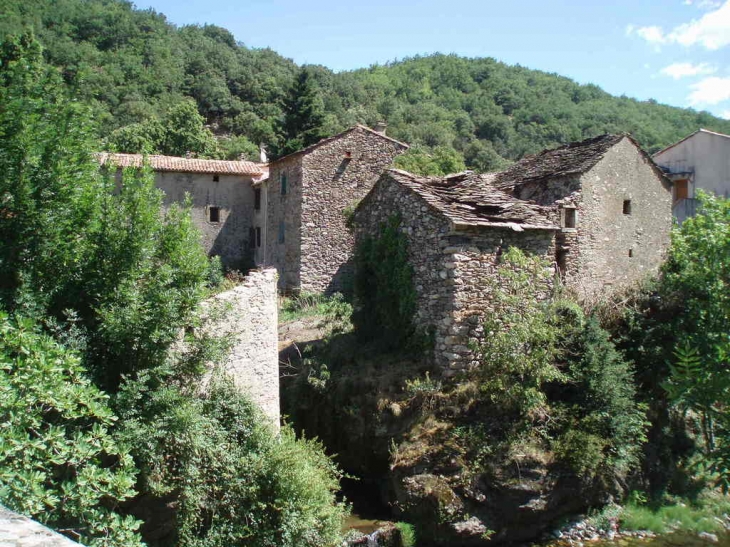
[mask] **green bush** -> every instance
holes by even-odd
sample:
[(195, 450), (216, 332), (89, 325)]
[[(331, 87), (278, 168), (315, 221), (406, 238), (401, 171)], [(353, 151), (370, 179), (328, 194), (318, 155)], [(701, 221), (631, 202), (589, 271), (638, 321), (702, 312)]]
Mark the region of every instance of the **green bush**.
[(411, 524), (404, 522), (397, 522), (395, 525), (400, 532), (401, 547), (415, 547), (416, 543), (416, 536), (415, 527)]
[(27, 320), (11, 320), (6, 313), (0, 312), (0, 461), (0, 503), (55, 528), (92, 547), (131, 547), (142, 544), (137, 532), (140, 522), (118, 512), (119, 504), (133, 496), (137, 469), (123, 445), (115, 441), (110, 431), (117, 419), (108, 406), (108, 397), (91, 384), (81, 366), (79, 357), (38, 332), (38, 326)]
[(140, 463), (142, 491), (159, 498), (173, 495), (177, 504), (177, 536), (164, 539), (163, 545), (186, 547), (227, 547), (235, 544), (256, 547), (335, 546), (338, 542), (346, 507), (336, 501), (334, 493), (339, 489), (339, 473), (316, 442), (296, 439), (287, 426), (277, 438), (254, 406), (227, 381), (220, 379), (214, 381), (207, 394), (200, 398), (192, 397), (181, 387), (161, 376), (145, 373), (137, 380), (126, 383), (119, 395), (122, 424), (120, 437), (129, 444)]
[(356, 272), (354, 285), (355, 303), (355, 310), (352, 316), (356, 331), (362, 340), (375, 341), (385, 349), (395, 349), (414, 342), (416, 331), (413, 320), (416, 310), (416, 294), (413, 282), (413, 270), (408, 258), (408, 242), (406, 236), (400, 231), (400, 219), (396, 215), (380, 226), (380, 233), (374, 237), (367, 237), (359, 242), (355, 252)]

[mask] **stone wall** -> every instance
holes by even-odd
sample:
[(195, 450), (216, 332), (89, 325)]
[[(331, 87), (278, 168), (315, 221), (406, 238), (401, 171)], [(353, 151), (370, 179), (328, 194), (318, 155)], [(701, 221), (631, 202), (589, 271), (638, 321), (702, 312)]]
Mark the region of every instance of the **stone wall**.
[(79, 543), (73, 541), (55, 532), (35, 521), (11, 511), (0, 505), (0, 546), (5, 547), (81, 547)]
[(249, 395), (271, 420), (278, 430), (280, 415), (279, 388), (278, 327), (277, 275), (274, 269), (252, 271), (244, 280), (242, 284), (231, 290), (217, 295), (207, 303), (215, 318), (214, 324), (207, 326), (217, 334), (234, 336), (233, 348), (226, 360), (220, 366), (233, 380), (236, 386)]
[(545, 257), (551, 261), (555, 251), (553, 231), (529, 230), (522, 232), (484, 227), (470, 231), (452, 231), (450, 222), (413, 192), (399, 184), (386, 173), (381, 178), (358, 210), (355, 219), (356, 237), (359, 241), (366, 235), (377, 236), (383, 223), (396, 213), (401, 219), (401, 229), (408, 239), (408, 257), (414, 269), (414, 285), (417, 295), (416, 325), (435, 333), (434, 359), (447, 377), (474, 364), (474, 357), (469, 345), (483, 341), (483, 320), (491, 308), (491, 287), (501, 253), (511, 246)]
[[(302, 256), (301, 252), (302, 236), (302, 201), (303, 197), (302, 156), (294, 155), (270, 164), (269, 178), (266, 184), (267, 225), (266, 230), (266, 257), (264, 265), (275, 267), (279, 273), (279, 288), (284, 291), (300, 288)], [(286, 174), (286, 194), (281, 193), (281, 175)], [(280, 241), (282, 225), (284, 241)]]
[[(654, 165), (626, 138), (609, 150), (599, 163), (582, 177), (582, 199), (577, 228), (579, 253), (578, 263), (572, 282), (582, 296), (589, 298), (620, 290), (656, 272), (663, 261), (669, 244), (672, 221), (672, 207), (671, 186)], [(624, 213), (624, 204), (630, 200), (630, 213)]]
[(302, 202), (301, 217), (301, 272), (300, 285), (302, 290), (331, 293), (346, 290), (351, 282), (354, 238), (346, 224), (346, 210), (351, 209), (368, 193), (382, 172), (391, 165), (395, 157), (406, 149), (404, 145), (363, 128), (358, 127), (318, 147), (303, 156)]
[[(209, 255), (219, 255), (226, 266), (243, 270), (250, 265), (252, 256), (249, 244), (249, 230), (253, 222), (254, 197), (251, 177), (217, 174), (219, 180), (215, 182), (213, 174), (199, 174), (168, 172), (155, 172), (155, 185), (165, 193), (164, 203), (166, 207), (174, 203), (182, 203), (187, 192), (192, 200), (192, 219), (202, 234), (202, 244)], [(210, 222), (210, 207), (219, 207), (219, 222)]]
[[(528, 230), (518, 232), (508, 229), (482, 227), (446, 237), (442, 242), (445, 268), (438, 275), (447, 275), (447, 281), (453, 285), (453, 300), (451, 312), (439, 327), (437, 335), (437, 355), (447, 372), (452, 374), (477, 364), (470, 346), (484, 342), (483, 321), (493, 308), (491, 292), (497, 283), (497, 271), (501, 255), (513, 246), (528, 254), (545, 258), (549, 268), (553, 266), (555, 249), (555, 232), (551, 230)], [(548, 298), (553, 283), (549, 282), (543, 289), (543, 297)]]

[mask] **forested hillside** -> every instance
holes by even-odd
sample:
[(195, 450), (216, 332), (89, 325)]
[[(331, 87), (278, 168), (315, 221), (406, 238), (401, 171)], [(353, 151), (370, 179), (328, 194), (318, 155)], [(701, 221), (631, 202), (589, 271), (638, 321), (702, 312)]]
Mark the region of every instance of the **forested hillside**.
[[(214, 25), (175, 27), (160, 13), (138, 10), (124, 0), (5, 0), (0, 29), (3, 35), (31, 27), (45, 48), (46, 60), (61, 69), (64, 81), (94, 106), (100, 134), (118, 148), (138, 148), (147, 140), (156, 148), (162, 148), (161, 126), (169, 126), (175, 110), (187, 98), (192, 98), (214, 134), (219, 137), (219, 150), (200, 147), (200, 155), (255, 155), (258, 142), (266, 143), (275, 154), (286, 149), (285, 117), (289, 94), (301, 68), (269, 49), (251, 49), (236, 41), (230, 32)], [(390, 135), (415, 145), (415, 156), (426, 153), (460, 164), (463, 156), (467, 166), (485, 171), (550, 146), (607, 132), (630, 132), (651, 152), (677, 140), (700, 127), (730, 133), (730, 122), (699, 112), (609, 95), (594, 85), (580, 85), (566, 78), (517, 66), (509, 66), (490, 58), (471, 59), (436, 54), (338, 74), (322, 66), (306, 67), (319, 92), (315, 107), (323, 112), (322, 133), (330, 135), (357, 122), (371, 124), (386, 119)]]

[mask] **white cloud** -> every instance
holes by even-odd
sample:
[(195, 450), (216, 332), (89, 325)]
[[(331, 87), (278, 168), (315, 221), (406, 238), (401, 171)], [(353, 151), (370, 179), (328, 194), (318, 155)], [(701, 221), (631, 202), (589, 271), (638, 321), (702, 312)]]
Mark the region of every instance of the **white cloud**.
[(691, 63), (675, 63), (662, 69), (660, 73), (664, 75), (669, 76), (676, 80), (682, 78), (692, 76), (713, 74), (717, 71), (717, 67), (713, 66), (708, 63), (702, 63), (695, 65)]
[(721, 111), (720, 117), (730, 120), (730, 110), (726, 110), (722, 112)]
[(686, 5), (693, 5), (701, 9), (716, 9), (722, 5), (722, 1), (718, 0), (685, 0), (684, 3)]
[(691, 92), (687, 100), (691, 106), (706, 105), (714, 105), (730, 99), (730, 77), (723, 78), (721, 77), (708, 77), (690, 86)]
[[(716, 2), (716, 9), (705, 14), (699, 19), (678, 26), (666, 33), (660, 26), (636, 27), (630, 24), (627, 28), (627, 34), (636, 34), (650, 43), (656, 45), (676, 43), (685, 46), (700, 45), (709, 50), (716, 50), (730, 44), (730, 0), (726, 0), (722, 5)], [(697, 5), (705, 4), (700, 0)]]

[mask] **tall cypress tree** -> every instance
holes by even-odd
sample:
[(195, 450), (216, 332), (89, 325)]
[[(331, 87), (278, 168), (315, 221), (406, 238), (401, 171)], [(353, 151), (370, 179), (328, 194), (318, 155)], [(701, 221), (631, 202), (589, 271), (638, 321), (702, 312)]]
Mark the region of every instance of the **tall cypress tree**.
[(315, 143), (325, 137), (324, 126), (325, 117), (324, 105), (319, 88), (311, 72), (307, 67), (303, 67), (290, 90), (285, 105), (285, 115), (282, 127), (281, 144), (278, 151), (279, 156), (288, 154)]

